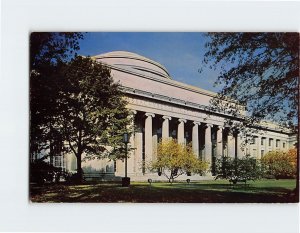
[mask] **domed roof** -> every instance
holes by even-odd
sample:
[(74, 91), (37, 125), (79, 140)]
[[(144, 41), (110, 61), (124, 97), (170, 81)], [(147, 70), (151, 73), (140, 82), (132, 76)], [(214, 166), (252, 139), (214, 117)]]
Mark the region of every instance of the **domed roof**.
[(171, 79), (168, 72), (165, 67), (158, 63), (150, 59), (135, 53), (124, 51), (112, 51), (114, 52), (110, 52), (94, 56), (93, 58), (102, 63), (112, 66), (139, 74), (158, 78), (162, 78)]

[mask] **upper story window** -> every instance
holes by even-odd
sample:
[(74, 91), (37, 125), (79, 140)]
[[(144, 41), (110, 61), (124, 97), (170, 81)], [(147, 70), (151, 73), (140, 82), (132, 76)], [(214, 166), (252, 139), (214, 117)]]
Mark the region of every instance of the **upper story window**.
[(272, 139), (269, 139), (269, 146), (272, 146)]
[(261, 139), (261, 145), (264, 145), (264, 140), (266, 139), (262, 138)]
[(285, 144), (286, 145), (284, 141), (283, 143), (283, 148), (285, 148)]

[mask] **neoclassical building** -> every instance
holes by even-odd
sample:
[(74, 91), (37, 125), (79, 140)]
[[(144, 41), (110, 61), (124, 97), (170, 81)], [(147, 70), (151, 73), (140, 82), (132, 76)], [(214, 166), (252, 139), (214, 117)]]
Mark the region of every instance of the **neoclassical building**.
[[(164, 66), (150, 59), (134, 53), (122, 51), (116, 51), (98, 55), (92, 58), (109, 67), (114, 80), (122, 85), (129, 107), (134, 115), (134, 133), (130, 139), (130, 146), (136, 149), (130, 152), (128, 162), (128, 176), (133, 180), (145, 180), (149, 178), (166, 179), (150, 172), (143, 165), (155, 158), (158, 141), (162, 138), (175, 138), (180, 143), (191, 143), (195, 154), (201, 159), (208, 161), (213, 168), (215, 159), (223, 155), (235, 157), (241, 157), (249, 154), (259, 159), (270, 150), (286, 150), (294, 146), (297, 137), (291, 134), (289, 130), (280, 128), (275, 124), (269, 123), (261, 124), (253, 135), (244, 135), (232, 132), (225, 124), (229, 120), (238, 122), (239, 118), (224, 112), (212, 112), (207, 108), (210, 100), (217, 94), (203, 89), (173, 80)], [(83, 162), (82, 167), (87, 178), (112, 179), (120, 179), (124, 174), (125, 163), (120, 160), (115, 162), (103, 159)], [(57, 165), (61, 166), (68, 171), (76, 171), (76, 157), (66, 153), (61, 160), (57, 159)], [(209, 173), (204, 176), (194, 175), (190, 179), (210, 179), (213, 175)], [(252, 139), (242, 146), (248, 136)], [(246, 114), (241, 105), (241, 115)], [(236, 104), (233, 99), (231, 104)], [(180, 178), (186, 179), (185, 175)]]

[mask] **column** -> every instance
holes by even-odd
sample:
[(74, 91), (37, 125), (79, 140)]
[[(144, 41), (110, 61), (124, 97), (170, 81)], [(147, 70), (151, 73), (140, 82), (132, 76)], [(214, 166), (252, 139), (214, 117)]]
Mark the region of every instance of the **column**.
[(186, 123), (186, 120), (184, 119), (179, 119), (178, 130), (178, 143), (180, 144), (184, 144), (185, 140), (183, 139), (185, 139), (184, 130), (184, 123)]
[(235, 140), (234, 136), (232, 132), (229, 132), (228, 137), (228, 156), (234, 158), (235, 156)]
[(238, 158), (242, 158), (244, 154), (243, 148), (244, 150), (243, 143), (243, 135), (240, 133), (238, 133), (236, 138), (237, 142), (236, 140), (237, 146), (237, 156)]
[(152, 113), (145, 113), (146, 118), (145, 121), (145, 161), (146, 165), (152, 160), (153, 152), (153, 142), (152, 135), (153, 137), (152, 126), (152, 118), (156, 115)]
[(204, 157), (205, 155), (205, 160), (210, 163), (211, 163), (212, 157), (212, 148), (211, 133), (211, 129), (213, 125), (209, 124), (206, 125), (205, 134), (205, 152)]
[(257, 159), (261, 159), (261, 140), (262, 140), (261, 136), (257, 136), (257, 152), (258, 150), (257, 155)]
[(135, 161), (134, 172), (137, 173), (142, 173), (142, 162), (143, 144), (143, 134), (142, 129), (141, 122), (137, 122), (136, 132), (135, 133)]
[(162, 119), (163, 117), (162, 130), (162, 139), (168, 139), (170, 137), (169, 132), (169, 122), (171, 119), (171, 117), (167, 116), (163, 116)]
[(198, 159), (199, 155), (199, 138), (198, 131), (199, 133), (198, 127), (200, 124), (200, 122), (198, 122), (194, 121), (194, 124), (192, 130), (192, 147), (195, 154)]
[(269, 138), (267, 137), (265, 137), (265, 150), (264, 154), (267, 154), (269, 151)]
[(218, 126), (217, 137), (217, 153), (216, 157), (219, 158), (223, 156), (223, 131), (224, 127), (220, 126)]

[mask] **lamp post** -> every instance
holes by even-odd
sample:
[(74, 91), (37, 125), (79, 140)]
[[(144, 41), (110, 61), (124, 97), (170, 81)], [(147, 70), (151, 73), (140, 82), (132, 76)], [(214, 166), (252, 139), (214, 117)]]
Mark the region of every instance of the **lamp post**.
[(127, 134), (127, 132), (123, 134), (123, 141), (125, 145), (125, 176), (126, 177), (122, 178), (122, 186), (124, 187), (128, 187), (130, 184), (130, 179), (131, 178), (127, 177), (127, 150), (128, 150), (127, 146), (129, 142), (128, 132)]

